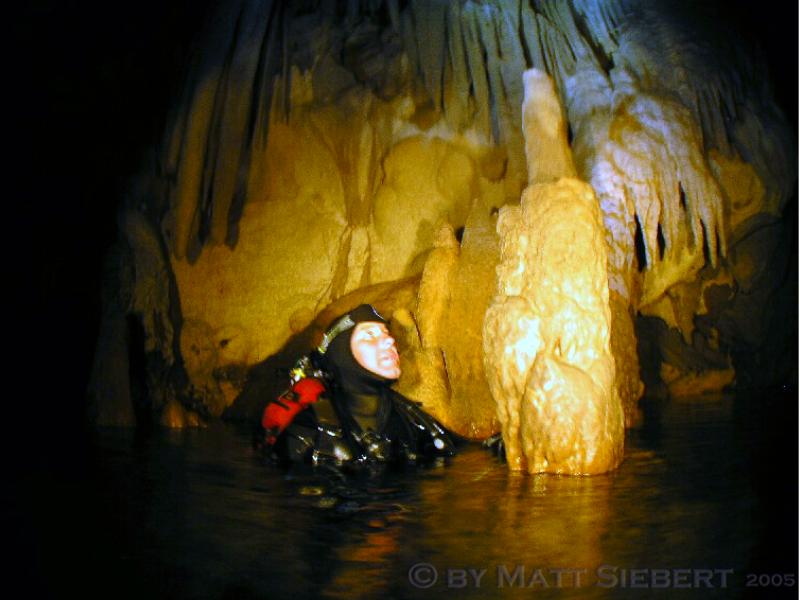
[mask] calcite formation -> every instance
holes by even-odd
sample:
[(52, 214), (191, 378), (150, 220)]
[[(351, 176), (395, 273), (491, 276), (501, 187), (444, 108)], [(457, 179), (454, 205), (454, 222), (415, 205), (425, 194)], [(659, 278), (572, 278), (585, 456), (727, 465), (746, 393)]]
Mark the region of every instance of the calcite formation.
[[(579, 175), (593, 185), (601, 204), (609, 250), (609, 278), (612, 294), (615, 357), (624, 348), (636, 347), (632, 318), (634, 314), (655, 315), (683, 335), (685, 356), (702, 354), (712, 344), (718, 356), (712, 361), (729, 364), (721, 371), (703, 362), (681, 372), (682, 381), (698, 383), (669, 387), (671, 394), (697, 393), (732, 382), (729, 351), (737, 336), (726, 335), (708, 318), (700, 331), (695, 324), (707, 313), (702, 290), (714, 281), (731, 276), (727, 250), (739, 239), (736, 230), (752, 214), (780, 214), (791, 192), (787, 185), (792, 180), (791, 151), (785, 127), (777, 126), (776, 110), (763, 91), (763, 80), (743, 80), (752, 67), (742, 52), (720, 53), (701, 35), (713, 28), (721, 38), (732, 34), (722, 22), (711, 23), (700, 13), (692, 23), (660, 18), (658, 3), (629, 4), (623, 16), (620, 3), (585, 3), (579, 9), (592, 24), (592, 36), (568, 35), (571, 54), (561, 65), (562, 77), (555, 77), (574, 133), (573, 148)], [(628, 418), (638, 378), (629, 370), (620, 386)], [(570, 28), (574, 17), (564, 3), (561, 7), (547, 6), (560, 31)], [(674, 348), (661, 347), (661, 355), (671, 368), (678, 368)], [(634, 23), (638, 25), (618, 28), (619, 22)]]
[[(478, 192), (480, 147), (463, 141), (426, 135), (405, 121), (407, 102), (384, 103), (367, 94), (352, 92), (330, 107), (313, 103), (313, 93), (308, 89), (309, 105), (298, 104), (289, 123), (274, 122), (265, 152), (251, 160), (263, 160), (263, 173), (249, 182), (251, 198), (242, 209), (235, 249), (223, 244), (205, 246), (194, 259), (172, 255), (172, 265), (178, 285), (184, 322), (180, 343), (193, 394), (201, 398), (215, 416), (221, 414), (241, 390), (221, 382), (219, 374), (232, 365), (253, 365), (276, 353), (291, 336), (305, 327), (327, 304), (360, 287), (400, 279), (420, 273), (432, 244), (437, 223), (446, 222), (463, 228), (472, 198)], [(371, 107), (366, 121), (357, 112), (366, 104)]]
[(415, 365), (420, 377), (402, 376), (398, 386), (399, 391), (418, 400), (448, 428), (469, 439), (483, 439), (499, 430), (494, 401), (484, 375), (483, 362), (483, 322), (486, 309), (494, 290), (494, 272), (499, 256), (499, 243), (495, 230), (496, 220), (483, 196), (474, 202), (459, 243), (451, 226), (444, 224), (439, 229), (433, 251), (429, 255), (421, 278), (416, 316), (420, 343), (414, 347), (409, 358)]
[(537, 184), (525, 190), (520, 207), (503, 207), (498, 222), (501, 244), (501, 261), (497, 271), (498, 289), (487, 312), (484, 330), (485, 367), (489, 384), (497, 403), (509, 467), (535, 473), (597, 474), (615, 468), (622, 459), (624, 440), (624, 416), (615, 384), (615, 364), (610, 345), (610, 318), (604, 235), (596, 198), (589, 184), (566, 177), (552, 184)]
[(615, 468), (621, 460), (624, 442), (624, 416), (617, 386), (615, 360), (612, 354), (606, 243), (597, 199), (590, 185), (575, 178), (562, 111), (550, 78), (539, 70), (526, 71), (523, 119), (530, 186), (524, 191), (520, 205), (502, 207), (497, 227), (501, 242), (501, 256), (497, 271), (497, 290), (486, 313), (484, 328), (485, 369), (502, 427), (509, 467), (534, 473), (596, 474)]

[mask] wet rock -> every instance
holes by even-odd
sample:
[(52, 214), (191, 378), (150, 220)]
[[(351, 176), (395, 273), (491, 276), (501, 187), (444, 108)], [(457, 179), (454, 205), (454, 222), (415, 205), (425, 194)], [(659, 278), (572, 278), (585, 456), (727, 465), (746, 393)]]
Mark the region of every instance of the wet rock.
[(720, 369), (709, 369), (699, 372), (682, 373), (672, 366), (666, 363), (662, 363), (661, 378), (666, 383), (670, 396), (674, 398), (702, 395), (708, 393), (715, 393), (722, 390), (733, 382), (736, 374), (734, 368)]
[(483, 324), (485, 313), (494, 290), (494, 274), (499, 255), (499, 246), (490, 204), (485, 195), (475, 201), (463, 231), (460, 244), (450, 225), (443, 225), (437, 234), (434, 250), (429, 254), (421, 280), (416, 318), (419, 329), (420, 347), (413, 349), (411, 358), (419, 375), (408, 382), (401, 380), (400, 389), (410, 397), (416, 398), (450, 430), (470, 439), (483, 439), (499, 430), (495, 404), (488, 387), (483, 366)]
[(464, 149), (441, 138), (428, 139), (420, 135), (402, 141), (392, 148), (383, 163), (385, 177), (374, 198), (372, 239), (373, 249), (370, 259), (370, 274), (378, 281), (393, 280), (420, 273), (428, 251), (432, 248), (438, 224), (446, 222), (456, 229), (465, 224), (470, 204), (478, 185), (474, 160)]
[(524, 193), (520, 207), (503, 207), (497, 226), (501, 241), (501, 260), (497, 270), (498, 288), (487, 313), (484, 329), (485, 366), (490, 388), (497, 402), (509, 468), (536, 473), (596, 474), (613, 469), (621, 462), (624, 442), (624, 420), (622, 406), (615, 385), (615, 364), (610, 345), (610, 316), (605, 245), (597, 200), (590, 186), (577, 180), (564, 178), (555, 183), (530, 186)]
[(129, 348), (130, 342), (127, 319), (130, 298), (125, 296), (130, 293), (131, 281), (125, 275), (125, 267), (131, 259), (130, 250), (125, 244), (117, 243), (104, 261), (104, 280), (101, 323), (88, 391), (90, 419), (99, 426), (118, 426), (129, 427), (137, 424), (131, 389), (129, 362)]
[(615, 385), (622, 404), (626, 428), (632, 427), (640, 422), (642, 417), (638, 404), (645, 391), (645, 386), (641, 379), (638, 351), (633, 319), (631, 315), (631, 307), (621, 296), (611, 289), (609, 295), (609, 305), (611, 312), (610, 348), (615, 359)]

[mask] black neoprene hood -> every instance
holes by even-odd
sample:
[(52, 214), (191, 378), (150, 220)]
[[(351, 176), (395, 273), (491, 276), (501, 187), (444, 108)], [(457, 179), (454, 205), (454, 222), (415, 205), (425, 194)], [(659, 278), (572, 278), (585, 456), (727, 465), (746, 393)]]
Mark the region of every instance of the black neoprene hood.
[[(365, 322), (376, 322), (386, 324), (386, 320), (370, 304), (362, 304), (348, 313), (339, 317), (333, 321), (326, 334), (328, 337), (327, 346), (323, 355), (325, 364), (337, 382), (344, 390), (356, 393), (363, 393), (374, 392), (376, 388), (383, 387), (390, 384), (396, 380), (385, 378), (366, 369), (357, 362), (351, 351), (351, 337), (356, 325)], [(350, 321), (342, 321), (348, 317)], [(331, 332), (336, 335), (330, 336)]]

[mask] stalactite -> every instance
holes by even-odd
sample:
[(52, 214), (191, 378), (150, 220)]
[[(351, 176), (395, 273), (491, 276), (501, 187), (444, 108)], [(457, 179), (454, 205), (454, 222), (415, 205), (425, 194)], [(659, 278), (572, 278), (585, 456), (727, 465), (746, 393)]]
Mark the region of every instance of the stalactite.
[(495, 25), (498, 42), (498, 54), (495, 58), (498, 62), (503, 91), (503, 102), (498, 104), (496, 109), (499, 113), (503, 142), (507, 145), (509, 156), (509, 176), (518, 180), (512, 185), (518, 185), (521, 190), (527, 182), (527, 175), (523, 158), (524, 141), (520, 125), (520, 117), (523, 100), (523, 90), (522, 79), (519, 74), (528, 67), (519, 36), (520, 27), (518, 6), (501, 6), (498, 20)]
[(186, 132), (183, 137), (183, 145), (179, 162), (175, 194), (175, 213), (174, 252), (178, 258), (183, 258), (190, 253), (190, 248), (198, 246), (199, 218), (198, 212), (202, 183), (202, 177), (212, 111), (211, 107), (216, 89), (216, 81), (210, 79), (196, 90), (186, 121)]
[(213, 203), (211, 211), (210, 238), (212, 243), (224, 243), (228, 237), (230, 210), (239, 182), (240, 164), (250, 137), (252, 105), (253, 97), (252, 91), (259, 60), (258, 48), (266, 33), (272, 1), (245, 3), (240, 17), (231, 58), (226, 67), (224, 76), (225, 84), (224, 96), (218, 117), (219, 123), (218, 141), (215, 148), (210, 149), (206, 180), (213, 182), (210, 192)]
[(613, 48), (617, 46), (619, 24), (623, 21), (628, 2), (624, 0), (608, 0), (601, 2), (594, 0), (572, 0), (572, 4), (577, 14), (581, 15), (590, 27), (592, 34), (602, 48), (607, 49)]
[(490, 97), (485, 62), (483, 58), (483, 50), (480, 34), (479, 16), (477, 14), (480, 9), (475, 3), (468, 1), (464, 6), (462, 14), (464, 15), (464, 43), (467, 53), (467, 61), (476, 109), (475, 126), (478, 131), (484, 134), (487, 139), (496, 139), (493, 134)]
[[(176, 172), (173, 252), (179, 257), (195, 258), (207, 235), (216, 243), (229, 241), (229, 223), (236, 220), (240, 206), (234, 206), (235, 195), (244, 193), (238, 189), (243, 165), (247, 165), (254, 120), (263, 126), (264, 119), (259, 114), (265, 103), (264, 94), (254, 93), (265, 79), (272, 79), (273, 61), (263, 56), (264, 48), (274, 51), (269, 41), (274, 33), (273, 1), (243, 2), (217, 14), (214, 32), (196, 68), (201, 77), (190, 86), (191, 106), (185, 114), (177, 117), (185, 126), (176, 125), (163, 162), (168, 173)], [(181, 147), (179, 153), (174, 149), (179, 139)], [(219, 56), (227, 56), (226, 60), (220, 65)]]
[(395, 31), (399, 32), (402, 28), (400, 17), (400, 12), (398, 0), (387, 0), (386, 4), (390, 19), (392, 27)]
[(280, 62), (280, 53), (275, 49), (280, 48), (281, 38), (279, 25), (282, 20), (282, 3), (270, 0), (262, 15), (266, 29), (259, 43), (256, 66), (251, 78), (252, 84), (246, 91), (252, 97), (246, 125), (243, 132), (242, 153), (236, 173), (235, 186), (227, 217), (228, 227), (225, 242), (229, 247), (234, 247), (238, 240), (239, 224), (246, 200), (251, 197), (251, 192), (255, 188), (251, 185), (253, 174), (261, 171), (252, 165), (257, 165), (265, 150), (270, 118), (269, 112), (272, 98), (272, 80)]
[[(500, 50), (498, 44), (498, 33), (496, 27), (499, 8), (486, 6), (483, 12), (485, 18), (476, 18), (481, 44), (486, 54), (486, 68), (490, 94), (490, 102), (492, 117), (494, 138), (499, 142), (504, 142), (503, 135), (506, 129), (504, 125), (505, 118), (504, 114), (507, 103), (501, 72)], [(486, 18), (490, 12), (492, 18)]]
[(401, 14), (401, 36), (405, 53), (408, 60), (410, 73), (414, 83), (420, 76), (421, 71), (419, 54), (417, 44), (417, 39), (416, 27), (413, 14), (411, 10), (404, 10)]
[(443, 93), (443, 105), (445, 117), (449, 126), (455, 131), (460, 132), (468, 125), (471, 117), (469, 100), (470, 96), (470, 85), (466, 54), (463, 37), (461, 7), (461, 3), (451, 3), (448, 8), (446, 23), (447, 29), (446, 37), (448, 42), (447, 55), (445, 62), (445, 77)]
[(283, 15), (281, 2), (273, 2), (271, 11), (268, 18), (267, 30), (258, 52), (258, 68), (253, 81), (252, 93), (253, 99), (248, 138), (239, 172), (239, 180), (245, 182), (245, 190), (242, 196), (237, 195), (231, 207), (230, 222), (231, 232), (238, 236), (238, 221), (247, 198), (254, 199), (259, 197), (263, 188), (263, 170), (257, 166), (263, 165), (265, 155), (273, 102), (274, 76), (279, 72), (282, 61), (282, 27)]
[(436, 110), (441, 109), (442, 95), (442, 86), (445, 55), (445, 48), (447, 44), (445, 37), (446, 28), (447, 2), (440, 0), (415, 0), (410, 5), (415, 18), (418, 51), (422, 77), (424, 84), (430, 95)]
[(527, 2), (521, 2), (520, 9), (522, 27), (520, 34), (523, 50), (528, 58), (531, 67), (546, 71), (546, 63), (541, 43), (541, 37), (536, 14)]
[(541, 15), (537, 15), (538, 27), (541, 37), (541, 41), (546, 70), (553, 78), (562, 98), (566, 98), (565, 87), (565, 80), (575, 69), (575, 59), (563, 34), (550, 20)]

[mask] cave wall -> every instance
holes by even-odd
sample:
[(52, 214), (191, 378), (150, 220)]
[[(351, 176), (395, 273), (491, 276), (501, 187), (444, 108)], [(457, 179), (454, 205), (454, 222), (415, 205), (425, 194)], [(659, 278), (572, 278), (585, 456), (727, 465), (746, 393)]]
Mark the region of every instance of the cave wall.
[[(530, 176), (526, 158), (538, 141), (522, 136), (523, 72), (532, 66), (549, 75), (566, 118), (575, 175), (593, 186), (605, 229), (611, 314), (611, 347), (620, 364), (617, 385), (630, 426), (644, 378), (650, 391), (671, 384), (673, 393), (695, 392), (736, 373), (735, 359), (768, 346), (768, 316), (751, 318), (752, 298), (772, 298), (786, 287), (785, 255), (790, 244), (782, 217), (795, 189), (795, 138), (773, 101), (758, 52), (725, 23), (687, 3), (611, 1), (533, 2), (242, 2), (222, 4), (199, 39), (197, 57), (153, 165), (140, 175), (144, 183), (120, 207), (121, 243), (133, 249), (119, 261), (119, 271), (134, 270), (129, 295), (115, 309), (117, 315), (135, 314), (143, 324), (153, 388), (168, 389), (154, 410), (178, 403), (192, 413), (219, 415), (230, 410), (244, 389), (247, 370), (273, 356), (295, 335), (305, 330), (326, 306), (366, 286), (420, 275), (420, 301), (409, 313), (418, 337), (419, 356), (442, 381), (439, 405), (467, 406), (472, 378), (481, 376), (474, 349), (499, 247), (490, 223), (502, 205), (517, 205)], [(477, 436), (494, 429), (485, 381), (481, 378), (475, 408), (442, 411)], [(92, 377), (100, 405), (117, 387), (99, 351)], [(563, 170), (555, 154), (541, 154), (539, 169)], [(120, 326), (109, 319), (98, 348), (106, 348)], [(640, 378), (637, 334), (649, 343)]]

